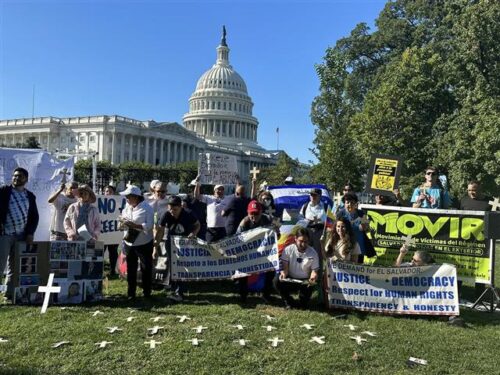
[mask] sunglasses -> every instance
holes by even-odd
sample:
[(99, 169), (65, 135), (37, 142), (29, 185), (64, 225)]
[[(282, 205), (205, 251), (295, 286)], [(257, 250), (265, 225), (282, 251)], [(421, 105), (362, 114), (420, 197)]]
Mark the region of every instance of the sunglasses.
[(426, 172), (426, 175), (433, 175), (434, 176), (438, 174), (435, 172)]

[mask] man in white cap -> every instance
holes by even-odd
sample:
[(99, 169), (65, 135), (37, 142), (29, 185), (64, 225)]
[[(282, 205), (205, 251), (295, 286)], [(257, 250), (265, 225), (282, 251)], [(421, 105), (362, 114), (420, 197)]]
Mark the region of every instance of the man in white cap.
[(285, 185), (293, 185), (294, 183), (294, 179), (291, 175), (287, 177), (286, 178), (284, 182)]
[(207, 206), (207, 227), (206, 238), (207, 242), (214, 242), (226, 237), (225, 223), (225, 219), (222, 215), (224, 195), (224, 185), (214, 185), (214, 195), (209, 195), (201, 194), (200, 191), (201, 185), (199, 181), (199, 176), (195, 179), (196, 185), (194, 191), (194, 198), (206, 204)]

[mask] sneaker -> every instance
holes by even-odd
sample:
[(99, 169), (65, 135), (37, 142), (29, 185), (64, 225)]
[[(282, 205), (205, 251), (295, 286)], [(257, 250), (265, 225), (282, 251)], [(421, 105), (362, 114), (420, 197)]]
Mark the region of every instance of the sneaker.
[(180, 294), (178, 293), (174, 293), (176, 294), (173, 294), (167, 297), (169, 299), (175, 302), (182, 302), (183, 300), (183, 296)]

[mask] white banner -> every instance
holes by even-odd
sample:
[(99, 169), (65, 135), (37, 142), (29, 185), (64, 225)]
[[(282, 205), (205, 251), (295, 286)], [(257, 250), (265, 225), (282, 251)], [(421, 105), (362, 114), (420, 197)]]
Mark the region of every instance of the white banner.
[(200, 153), (199, 164), (198, 169), (200, 177), (200, 184), (213, 184), (230, 185), (236, 183), (238, 173), (237, 160), (235, 155), (229, 155), (216, 153), (210, 152), (212, 153)]
[(252, 274), (256, 274), (272, 270), (276, 271), (279, 267), (279, 262), (276, 233), (272, 229), (262, 228), (256, 229), (226, 238), (218, 242), (209, 244), (199, 239), (189, 239), (185, 237), (173, 236), (171, 241), (172, 251), (171, 274), (173, 280), (208, 280), (236, 278)]
[(125, 206), (126, 202), (126, 198), (122, 196), (118, 195), (107, 196), (103, 195), (97, 195), (97, 200), (94, 205), (98, 207), (101, 221), (101, 233), (99, 237), (99, 241), (104, 242), (105, 245), (115, 244), (119, 244), (123, 237), (123, 231), (119, 231), (118, 226), (118, 218)]
[(453, 265), (448, 264), (417, 267), (380, 267), (338, 262), (329, 262), (327, 271), (328, 283), (328, 299), (330, 308), (344, 308), (392, 314), (441, 315), (459, 315), (456, 269)]
[(34, 237), (36, 241), (48, 241), (50, 233), (50, 226), (52, 215), (52, 207), (48, 202), (48, 197), (60, 187), (63, 175), (59, 173), (66, 169), (70, 173), (66, 181), (73, 181), (74, 158), (70, 158), (66, 160), (60, 160), (53, 158), (51, 154), (45, 151), (29, 149), (20, 149), (0, 148), (0, 185), (7, 184), (11, 184), (12, 175), (15, 168), (21, 167), (27, 170), (29, 174), (27, 189), (34, 193), (36, 197), (37, 206), (39, 213), (39, 223)]

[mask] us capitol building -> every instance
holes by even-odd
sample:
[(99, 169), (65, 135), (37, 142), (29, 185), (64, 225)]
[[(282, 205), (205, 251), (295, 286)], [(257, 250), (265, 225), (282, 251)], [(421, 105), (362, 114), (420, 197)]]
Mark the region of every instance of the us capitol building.
[(229, 63), (229, 50), (226, 40), (226, 33), (224, 27), (221, 42), (217, 49), (217, 59), (215, 64), (199, 78), (194, 92), (189, 99), (189, 112), (183, 116), (183, 126), (175, 122), (142, 121), (117, 115), (104, 115), (60, 118), (54, 117), (42, 117), (0, 120), (0, 145), (11, 146), (23, 143), (29, 137), (35, 137), (43, 148), (50, 152), (62, 151), (79, 155), (97, 153), (97, 160), (108, 160), (115, 164), (133, 160), (162, 165), (179, 163), (198, 160), (199, 152), (214, 152), (237, 156), (239, 173), (243, 181), (249, 181), (249, 170), (255, 167), (260, 168), (276, 164), (278, 152), (265, 150), (257, 144), (258, 120), (252, 115), (253, 103), (248, 93), (245, 82)]

